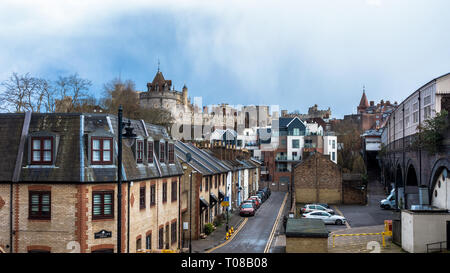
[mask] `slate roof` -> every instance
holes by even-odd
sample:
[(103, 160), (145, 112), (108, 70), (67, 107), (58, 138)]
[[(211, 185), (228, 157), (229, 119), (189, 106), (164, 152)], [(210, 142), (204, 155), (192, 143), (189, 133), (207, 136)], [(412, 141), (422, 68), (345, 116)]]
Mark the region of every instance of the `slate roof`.
[(288, 218), (286, 226), (286, 237), (303, 237), (324, 238), (328, 238), (329, 233), (325, 226), (324, 222), (320, 219), (314, 219), (300, 218), (296, 219), (292, 218)]
[[(116, 116), (98, 113), (94, 114), (72, 113), (32, 113), (26, 140), (24, 144), (22, 167), (20, 172), (19, 181), (30, 182), (117, 182), (117, 138), (118, 124)], [(175, 159), (174, 164), (159, 164), (158, 155), (155, 151), (154, 158), (154, 164), (147, 164), (145, 159), (142, 164), (137, 164), (135, 155), (136, 145), (135, 141), (130, 141), (123, 139), (122, 145), (123, 181), (135, 181), (161, 177), (178, 176), (184, 173), (175, 153)], [(25, 114), (0, 114), (0, 154), (7, 156), (0, 164), (0, 181), (5, 182), (11, 181), (19, 149)], [(30, 165), (30, 136), (48, 136), (54, 136), (54, 164), (49, 166), (41, 165)], [(89, 165), (89, 158), (90, 145), (89, 136), (106, 136), (113, 137), (113, 165)], [(165, 142), (173, 143), (163, 127), (148, 124), (138, 120), (130, 120), (131, 124), (137, 137), (142, 140), (149, 138), (159, 142), (162, 138)], [(124, 122), (129, 121), (125, 117)]]
[(191, 153), (192, 160), (188, 164), (191, 166), (203, 175), (211, 175), (216, 174), (225, 173), (231, 170), (231, 169), (217, 158), (201, 149), (197, 148), (193, 144), (189, 143), (184, 143), (178, 140), (175, 145), (177, 153), (177, 155), (182, 162), (187, 162), (186, 157), (187, 153)]
[(11, 181), (13, 174), (17, 156), (23, 123), (24, 118), (24, 114), (0, 114), (0, 155), (2, 156), (2, 160), (0, 164), (0, 181)]

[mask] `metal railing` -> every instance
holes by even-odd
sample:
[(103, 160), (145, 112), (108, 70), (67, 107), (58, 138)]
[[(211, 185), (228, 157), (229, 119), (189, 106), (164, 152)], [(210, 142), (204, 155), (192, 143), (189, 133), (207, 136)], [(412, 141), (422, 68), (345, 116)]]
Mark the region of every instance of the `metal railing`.
[[(434, 252), (442, 252), (442, 250), (447, 250), (447, 247), (443, 247), (444, 244), (447, 245), (447, 241), (440, 241), (442, 242), (431, 243), (427, 244), (427, 253)], [(439, 247), (430, 247), (434, 245), (439, 245)]]

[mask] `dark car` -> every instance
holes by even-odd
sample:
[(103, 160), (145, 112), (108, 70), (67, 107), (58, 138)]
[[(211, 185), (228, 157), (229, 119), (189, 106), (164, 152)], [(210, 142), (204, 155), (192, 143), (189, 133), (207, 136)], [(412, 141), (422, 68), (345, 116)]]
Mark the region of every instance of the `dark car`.
[(258, 196), (259, 196), (262, 202), (265, 202), (267, 198), (267, 196), (263, 191), (259, 191), (255, 194)]
[(269, 197), (271, 195), (271, 191), (270, 188), (266, 187), (262, 189), (264, 190), (262, 191), (265, 191), (268, 195)]
[(256, 211), (252, 203), (243, 203), (241, 206), (240, 211), (240, 215), (243, 216), (254, 216)]

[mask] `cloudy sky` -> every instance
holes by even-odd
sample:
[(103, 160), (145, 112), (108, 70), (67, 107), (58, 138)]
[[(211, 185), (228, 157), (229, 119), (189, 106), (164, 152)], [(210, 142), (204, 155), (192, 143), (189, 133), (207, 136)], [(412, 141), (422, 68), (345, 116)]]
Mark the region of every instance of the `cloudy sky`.
[(59, 75), (75, 73), (93, 82), (92, 92), (96, 97), (101, 94), (103, 84), (116, 77), (133, 80), (139, 90), (145, 90), (147, 82), (151, 81), (156, 73), (159, 59), (161, 71), (167, 79), (171, 79), (178, 91), (186, 83), (191, 97), (203, 97), (203, 104), (216, 104), (220, 103), (280, 105), (281, 109), (305, 111), (314, 104), (324, 109), (331, 107), (334, 117), (340, 118), (345, 114), (354, 113), (365, 85), (368, 98), (377, 102), (381, 99), (400, 102), (423, 84), (450, 71), (450, 0), (294, 0), (186, 1), (182, 0), (126, 1), (41, 1), (1, 0), (0, 7), (0, 80), (5, 80), (14, 72), (55, 79)]

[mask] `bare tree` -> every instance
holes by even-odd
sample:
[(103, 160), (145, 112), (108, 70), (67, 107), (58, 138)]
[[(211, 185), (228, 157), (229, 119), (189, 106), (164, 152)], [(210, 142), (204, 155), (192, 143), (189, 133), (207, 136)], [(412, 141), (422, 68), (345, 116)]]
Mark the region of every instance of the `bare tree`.
[(123, 109), (123, 113), (125, 117), (133, 119), (142, 119), (149, 123), (166, 127), (169, 131), (174, 120), (170, 111), (160, 108), (145, 108), (140, 105), (138, 93), (136, 91), (134, 82), (130, 80), (124, 82), (119, 79), (114, 79), (104, 85), (104, 96), (101, 101), (101, 104), (107, 113), (116, 114), (119, 106), (122, 105)]
[(64, 100), (65, 98), (70, 97), (71, 99), (71, 103), (67, 112), (72, 112), (76, 107), (80, 107), (83, 100), (87, 98), (89, 89), (92, 85), (91, 81), (86, 79), (80, 78), (77, 73), (67, 76), (59, 76), (57, 81), (55, 83), (55, 92), (60, 96), (58, 96), (60, 100)]
[(108, 113), (116, 114), (118, 108), (121, 104), (123, 108), (123, 115), (130, 118), (137, 118), (139, 111), (139, 98), (137, 93), (135, 89), (135, 85), (133, 81), (129, 80), (124, 82), (118, 78), (112, 80), (104, 85), (104, 96), (102, 100), (102, 105)]
[(21, 75), (17, 73), (13, 73), (10, 78), (0, 84), (5, 89), (0, 95), (0, 104), (3, 110), (11, 112), (23, 112), (27, 111), (40, 112), (43, 104), (45, 104), (50, 95), (49, 93), (51, 88), (47, 80), (33, 77), (28, 73)]

